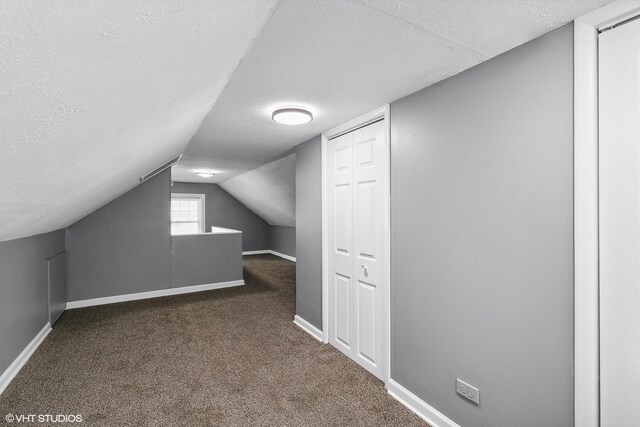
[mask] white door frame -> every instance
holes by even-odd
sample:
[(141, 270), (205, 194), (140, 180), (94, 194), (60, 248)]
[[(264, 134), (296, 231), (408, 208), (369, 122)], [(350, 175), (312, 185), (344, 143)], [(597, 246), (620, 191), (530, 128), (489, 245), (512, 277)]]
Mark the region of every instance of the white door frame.
[(575, 425), (579, 427), (596, 427), (600, 425), (599, 402), (599, 261), (598, 154), (598, 32), (640, 13), (640, 0), (618, 0), (576, 19), (574, 23), (574, 258), (574, 399)]
[(329, 140), (382, 119), (385, 119), (386, 129), (385, 148), (386, 158), (382, 160), (387, 170), (388, 178), (385, 184), (385, 230), (384, 235), (385, 257), (384, 262), (385, 268), (384, 278), (385, 282), (386, 302), (383, 306), (383, 317), (382, 344), (385, 354), (383, 358), (383, 380), (387, 385), (390, 375), (390, 304), (391, 300), (390, 291), (390, 252), (391, 248), (390, 239), (390, 104), (385, 105), (327, 131), (322, 134), (322, 277), (322, 342), (329, 343), (329, 272), (328, 268), (329, 252), (328, 173), (327, 174)]

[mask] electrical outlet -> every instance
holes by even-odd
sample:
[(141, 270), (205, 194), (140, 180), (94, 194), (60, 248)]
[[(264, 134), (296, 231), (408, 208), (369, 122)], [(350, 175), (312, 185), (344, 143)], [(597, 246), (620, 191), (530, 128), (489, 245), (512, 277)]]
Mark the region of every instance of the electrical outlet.
[(477, 405), (479, 405), (479, 389), (457, 378), (456, 381), (456, 389), (457, 393), (469, 400), (473, 401)]

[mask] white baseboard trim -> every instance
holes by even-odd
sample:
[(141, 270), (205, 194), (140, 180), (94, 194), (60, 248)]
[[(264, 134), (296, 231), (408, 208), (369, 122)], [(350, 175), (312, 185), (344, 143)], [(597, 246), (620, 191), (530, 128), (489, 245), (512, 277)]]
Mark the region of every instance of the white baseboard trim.
[(295, 314), (293, 323), (309, 334), (318, 341), (323, 342), (323, 333), (317, 328), (304, 319)]
[(243, 257), (245, 255), (253, 255), (268, 254), (272, 252), (269, 250), (255, 250), (253, 251), (243, 251), (242, 253)]
[(234, 281), (221, 282), (215, 283), (181, 287), (121, 295), (97, 298), (67, 302), (66, 309), (72, 309), (109, 304), (130, 301), (140, 300), (168, 296), (190, 293), (219, 289), (245, 285), (244, 280), (236, 280)]
[(290, 261), (296, 262), (296, 258), (292, 256), (284, 254), (272, 250), (269, 252), (273, 255), (286, 259)]
[(296, 258), (295, 257), (271, 250), (258, 250), (254, 251), (246, 251), (242, 252), (242, 255), (254, 255), (267, 254), (271, 254), (291, 261), (296, 262)]
[(459, 425), (430, 405), (392, 379), (390, 378), (386, 386), (389, 394), (433, 427), (460, 427)]
[(48, 335), (52, 329), (50, 323), (47, 323), (40, 332), (39, 332), (14, 361), (5, 371), (0, 377), (0, 396), (6, 388), (18, 373), (35, 351)]

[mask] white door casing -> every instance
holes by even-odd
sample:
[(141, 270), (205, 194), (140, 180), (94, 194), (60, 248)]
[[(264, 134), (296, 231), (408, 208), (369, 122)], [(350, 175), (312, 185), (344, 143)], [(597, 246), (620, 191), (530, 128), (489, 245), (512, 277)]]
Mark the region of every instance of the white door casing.
[(640, 20), (636, 20), (600, 34), (599, 56), (600, 88), (599, 182), (600, 192), (600, 416), (602, 427), (640, 425), (640, 406), (634, 391), (636, 385), (640, 383)]
[(640, 0), (616, 0), (576, 19), (573, 24), (574, 28), (574, 255), (574, 340), (575, 344), (574, 359), (574, 399), (575, 425), (583, 427), (600, 427), (600, 333), (599, 218), (599, 167), (598, 62), (599, 50), (598, 46), (599, 32), (625, 22), (640, 13)]
[(389, 302), (388, 205), (389, 171), (388, 121), (380, 120), (327, 141), (326, 171), (328, 228), (327, 250), (328, 299), (328, 341), (333, 345), (380, 379), (388, 381), (388, 310)]

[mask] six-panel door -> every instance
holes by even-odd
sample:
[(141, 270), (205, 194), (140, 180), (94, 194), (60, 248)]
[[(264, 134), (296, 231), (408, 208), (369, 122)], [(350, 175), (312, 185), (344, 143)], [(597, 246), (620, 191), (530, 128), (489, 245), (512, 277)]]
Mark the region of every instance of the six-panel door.
[(329, 339), (332, 344), (379, 378), (383, 377), (381, 360), (384, 356), (382, 348), (382, 317), (385, 279), (384, 248), (385, 224), (385, 156), (385, 122), (379, 121), (329, 141), (329, 178), (330, 186), (329, 209), (329, 244), (330, 252), (329, 269), (330, 273), (329, 300), (330, 304)]

